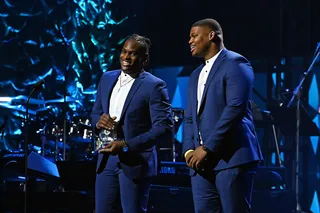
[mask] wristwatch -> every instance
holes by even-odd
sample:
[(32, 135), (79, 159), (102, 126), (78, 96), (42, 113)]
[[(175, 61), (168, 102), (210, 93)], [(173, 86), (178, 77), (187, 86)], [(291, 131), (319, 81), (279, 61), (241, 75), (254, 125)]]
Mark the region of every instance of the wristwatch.
[(202, 146), (203, 150), (207, 152), (208, 153), (212, 152), (211, 151), (207, 146), (206, 148), (205, 144), (202, 144)]
[(122, 141), (123, 145), (122, 152), (128, 152), (129, 149), (128, 144), (125, 140)]

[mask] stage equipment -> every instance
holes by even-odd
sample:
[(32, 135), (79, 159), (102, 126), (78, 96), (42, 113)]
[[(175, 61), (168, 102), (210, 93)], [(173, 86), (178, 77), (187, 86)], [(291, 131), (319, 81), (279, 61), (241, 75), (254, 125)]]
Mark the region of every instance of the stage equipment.
[[(295, 173), (295, 183), (296, 203), (296, 212), (301, 213), (303, 212), (301, 208), (300, 202), (299, 199), (299, 180), (300, 182), (299, 173), (299, 155), (300, 149), (299, 151), (300, 142), (299, 144), (300, 134), (300, 127), (302, 119), (301, 118), (301, 108), (300, 104), (303, 85), (306, 79), (311, 72), (315, 63), (316, 63), (319, 58), (320, 53), (319, 49), (320, 45), (320, 43), (318, 43), (315, 52), (314, 57), (307, 71), (303, 73), (303, 75), (298, 85), (295, 89), (294, 91), (291, 99), (287, 105), (287, 108), (290, 108), (293, 103), (293, 102), (296, 98), (296, 126), (295, 130), (296, 134), (296, 152)], [(317, 127), (317, 132), (318, 132), (317, 136), (319, 136), (319, 131)]]

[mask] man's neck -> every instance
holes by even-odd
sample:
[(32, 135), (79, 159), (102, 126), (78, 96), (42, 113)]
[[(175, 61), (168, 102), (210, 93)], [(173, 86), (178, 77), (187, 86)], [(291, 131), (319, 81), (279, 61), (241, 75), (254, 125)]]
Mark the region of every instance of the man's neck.
[(216, 44), (209, 50), (208, 54), (204, 57), (204, 60), (207, 60), (213, 57), (224, 48), (224, 44), (223, 43), (219, 45), (216, 45)]

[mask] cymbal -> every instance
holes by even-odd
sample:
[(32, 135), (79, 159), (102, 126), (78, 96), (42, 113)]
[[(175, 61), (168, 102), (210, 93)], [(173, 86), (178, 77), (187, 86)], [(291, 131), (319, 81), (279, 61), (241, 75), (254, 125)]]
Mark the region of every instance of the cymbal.
[(68, 95), (64, 101), (64, 98), (56, 99), (48, 100), (47, 99), (46, 104), (55, 104), (64, 103), (69, 102), (67, 103), (72, 102), (79, 102), (80, 104), (79, 100), (76, 99), (72, 97), (69, 96)]
[[(25, 107), (21, 105), (16, 105), (18, 106), (11, 105), (7, 103), (0, 103), (0, 107), (2, 107), (8, 109), (12, 111), (18, 111), (24, 113), (26, 113), (26, 109)], [(28, 112), (31, 115), (36, 115), (36, 111), (32, 110), (29, 109)]]
[(52, 109), (54, 107), (50, 106), (45, 106), (47, 107), (43, 107), (36, 110), (38, 112), (48, 111)]
[(55, 116), (57, 116), (58, 112), (55, 112), (55, 109), (57, 109), (53, 106), (45, 106), (47, 107), (43, 107), (36, 110), (36, 113), (39, 114), (43, 115), (44, 114), (51, 114)]
[[(49, 146), (49, 147), (54, 149), (55, 148), (55, 144), (56, 142), (52, 140), (47, 140), (46, 139), (45, 144)], [(58, 149), (63, 149), (63, 142), (57, 141), (57, 145)], [(67, 144), (64, 146), (66, 146), (66, 150), (69, 150), (70, 148), (71, 147)]]
[[(11, 104), (17, 103), (21, 103), (25, 104), (28, 98), (29, 97), (22, 95), (18, 95), (20, 96), (17, 96), (11, 99)], [(29, 103), (29, 104), (40, 105), (42, 104), (43, 106), (45, 103), (45, 101), (44, 100), (34, 99), (36, 98), (30, 98)]]

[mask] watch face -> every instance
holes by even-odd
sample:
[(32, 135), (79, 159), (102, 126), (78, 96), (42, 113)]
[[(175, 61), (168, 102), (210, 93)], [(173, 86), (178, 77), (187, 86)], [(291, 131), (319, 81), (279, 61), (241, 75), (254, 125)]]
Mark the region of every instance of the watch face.
[(123, 152), (127, 152), (129, 148), (126, 146), (127, 147), (123, 147)]

